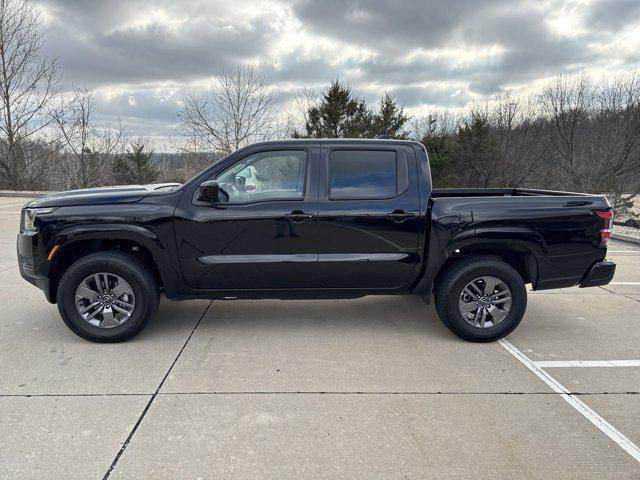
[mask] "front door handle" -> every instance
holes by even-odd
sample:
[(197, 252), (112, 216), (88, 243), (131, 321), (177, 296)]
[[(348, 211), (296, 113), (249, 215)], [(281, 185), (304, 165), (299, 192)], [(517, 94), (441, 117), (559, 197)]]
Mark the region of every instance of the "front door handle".
[(401, 223), (405, 220), (410, 218), (414, 218), (416, 217), (416, 213), (412, 212), (406, 212), (403, 210), (394, 210), (393, 212), (389, 213), (387, 213), (386, 217), (394, 221), (394, 222)]
[(304, 211), (299, 210), (295, 210), (290, 213), (284, 215), (284, 219), (290, 220), (295, 223), (300, 223), (308, 219), (313, 219), (315, 215), (302, 212)]

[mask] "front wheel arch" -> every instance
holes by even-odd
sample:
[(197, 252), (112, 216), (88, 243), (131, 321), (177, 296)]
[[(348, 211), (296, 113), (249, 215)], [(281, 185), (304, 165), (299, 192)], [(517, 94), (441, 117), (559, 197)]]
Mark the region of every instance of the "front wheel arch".
[[(71, 265), (63, 275), (58, 287), (58, 309), (65, 324), (78, 336), (94, 342), (117, 342), (126, 340), (138, 334), (147, 324), (158, 308), (159, 298), (159, 290), (156, 280), (148, 267), (133, 256), (123, 252), (113, 251), (105, 251), (91, 254), (83, 257)], [(84, 300), (77, 293), (84, 280), (92, 276), (99, 276), (105, 274), (124, 279), (132, 289), (132, 294), (135, 299), (135, 307), (127, 321), (117, 325), (110, 325), (110, 328), (102, 328), (82, 316), (82, 306), (77, 303)], [(99, 293), (110, 294), (114, 298), (120, 298), (114, 292), (118, 289), (112, 284)], [(87, 286), (95, 292), (97, 284)], [(110, 308), (115, 302), (110, 300), (106, 302)], [(105, 282), (99, 282), (104, 287)]]
[(59, 283), (67, 269), (79, 260), (94, 253), (107, 252), (121, 252), (129, 255), (135, 258), (147, 266), (152, 272), (159, 287), (162, 289), (164, 285), (156, 259), (150, 249), (140, 242), (128, 239), (123, 239), (112, 238), (108, 239), (91, 239), (75, 240), (62, 244), (55, 254), (49, 266), (49, 283), (50, 297), (55, 304), (57, 300), (57, 292)]

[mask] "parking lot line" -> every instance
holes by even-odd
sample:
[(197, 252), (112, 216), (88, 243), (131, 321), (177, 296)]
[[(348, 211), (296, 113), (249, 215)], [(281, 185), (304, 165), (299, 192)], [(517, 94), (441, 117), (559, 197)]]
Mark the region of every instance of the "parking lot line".
[(553, 368), (576, 367), (640, 367), (640, 360), (595, 360), (591, 361), (534, 361), (531, 363), (540, 368)]
[(607, 285), (640, 285), (640, 282), (611, 282)]
[(7, 205), (1, 206), (0, 205), (0, 209), (5, 208), (13, 207), (18, 206), (22, 206), (24, 205), (24, 201), (23, 203), (19, 203)]
[(593, 410), (578, 398), (574, 395), (553, 377), (539, 367), (511, 343), (504, 339), (502, 339), (498, 342), (510, 353), (545, 383), (554, 391), (560, 395), (565, 401), (586, 418), (595, 426), (617, 444), (634, 459), (640, 463), (640, 448)]

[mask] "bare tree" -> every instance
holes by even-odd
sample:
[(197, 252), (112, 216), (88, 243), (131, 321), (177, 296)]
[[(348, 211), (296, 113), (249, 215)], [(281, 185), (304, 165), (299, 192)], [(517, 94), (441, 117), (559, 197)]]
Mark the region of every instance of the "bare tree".
[(124, 127), (119, 119), (116, 126), (107, 123), (103, 128), (98, 128), (95, 122), (96, 107), (93, 92), (84, 87), (74, 89), (72, 99), (51, 110), (51, 116), (57, 125), (62, 136), (67, 159), (63, 164), (63, 169), (69, 186), (73, 188), (86, 188), (110, 183), (111, 162), (114, 154), (119, 153), (123, 146)]
[(635, 70), (615, 77), (609, 82), (602, 85), (597, 91), (597, 111), (594, 115), (590, 127), (590, 136), (593, 146), (591, 150), (599, 160), (592, 163), (590, 182), (594, 190), (608, 193), (617, 210), (623, 210), (628, 207), (631, 200), (640, 193), (640, 78)]
[[(41, 54), (42, 40), (39, 30), (40, 22), (37, 14), (26, 0), (0, 0), (0, 107), (2, 111), (0, 117), (0, 182), (10, 188), (22, 188), (30, 186), (42, 176), (43, 171), (47, 168), (46, 161), (49, 156), (49, 149), (41, 148), (43, 140), (33, 138), (51, 122), (45, 111), (52, 98), (58, 93), (57, 78), (57, 65), (55, 60), (49, 60)], [(40, 148), (33, 148), (36, 144)]]
[(287, 128), (283, 136), (288, 137), (298, 138), (302, 137), (306, 126), (309, 122), (309, 113), (313, 108), (318, 106), (322, 97), (321, 91), (315, 88), (303, 87), (297, 91), (293, 100), (290, 104), (285, 113), (285, 121)]
[(430, 136), (449, 136), (454, 135), (462, 119), (455, 115), (449, 110), (443, 110), (424, 116), (418, 116), (411, 118), (408, 125), (409, 133), (409, 138), (419, 141)]
[(537, 119), (536, 104), (529, 98), (516, 98), (509, 91), (497, 96), (492, 103), (489, 114), (489, 121), (492, 126), (496, 143), (497, 166), (493, 173), (495, 179), (501, 186), (510, 187), (522, 187), (535, 181), (535, 175), (542, 166), (545, 154), (545, 150), (540, 143), (541, 124)]
[(203, 94), (193, 92), (186, 95), (182, 100), (182, 105), (179, 114), (179, 133), (188, 138), (190, 142), (199, 145), (201, 149), (216, 153), (229, 153), (243, 146), (259, 140), (268, 139), (272, 135), (275, 116), (275, 97), (265, 78), (261, 76), (252, 68), (237, 68), (224, 71), (220, 74), (217, 84), (211, 86), (210, 90)]
[(584, 191), (590, 191), (590, 186), (588, 180), (590, 166), (588, 157), (584, 154), (586, 126), (594, 106), (594, 88), (590, 79), (583, 71), (578, 75), (562, 75), (542, 91), (540, 97), (540, 103), (544, 114), (549, 120), (548, 128), (544, 136), (549, 148), (550, 158), (553, 162), (557, 174), (567, 186), (575, 190)]
[(548, 168), (554, 168), (562, 182), (558, 186), (586, 192), (608, 193), (610, 199), (618, 209), (640, 192), (640, 79), (634, 70), (614, 77), (610, 81), (593, 84), (584, 73), (577, 76), (562, 76), (542, 92), (541, 101), (545, 115), (550, 121), (548, 130), (544, 136), (549, 143), (552, 163)]

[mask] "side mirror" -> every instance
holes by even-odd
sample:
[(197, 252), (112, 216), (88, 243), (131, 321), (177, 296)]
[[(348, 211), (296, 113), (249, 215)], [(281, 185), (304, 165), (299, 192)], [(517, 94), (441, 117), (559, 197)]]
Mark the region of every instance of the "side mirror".
[(207, 201), (213, 204), (221, 202), (221, 197), (226, 197), (226, 196), (219, 186), (218, 182), (215, 180), (211, 180), (202, 183), (199, 187), (199, 195), (201, 200)]

